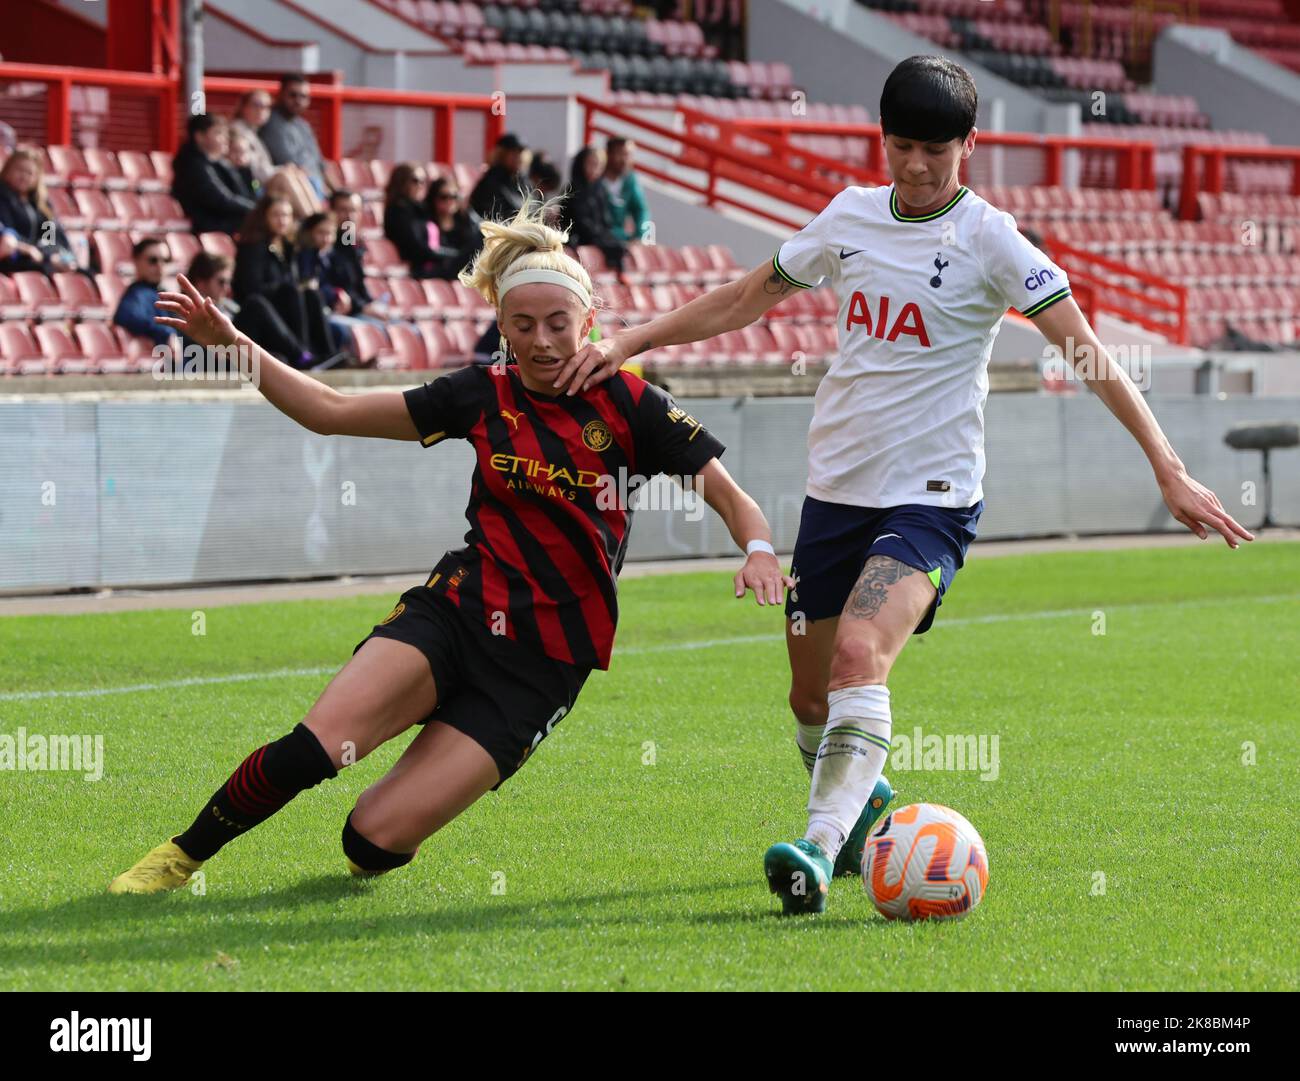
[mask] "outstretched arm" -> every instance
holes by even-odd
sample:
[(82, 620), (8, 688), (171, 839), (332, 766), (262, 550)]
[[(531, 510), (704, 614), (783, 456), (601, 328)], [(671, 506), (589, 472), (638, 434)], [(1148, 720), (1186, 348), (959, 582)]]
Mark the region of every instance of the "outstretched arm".
[(420, 438), (400, 391), (378, 391), (352, 395), (343, 394), (316, 379), (281, 362), (235, 328), (228, 317), (210, 298), (204, 298), (184, 275), (177, 276), (181, 292), (161, 292), (157, 306), (166, 314), (158, 316), (158, 322), (181, 332), (206, 349), (224, 349), (224, 355), (238, 361), (238, 368), (273, 406), (307, 429), (322, 435), (351, 435), (415, 441)]
[[(713, 458), (699, 470), (694, 479), (694, 488), (723, 520), (738, 548), (745, 551), (750, 541), (759, 540), (771, 544), (770, 528), (759, 506), (734, 480), (717, 458)], [(734, 579), (736, 598), (743, 597), (747, 588), (753, 590), (758, 605), (775, 604), (784, 602), (784, 589), (794, 587), (793, 579), (783, 575), (775, 554), (754, 550)]]
[(775, 272), (772, 262), (756, 267), (744, 277), (715, 288), (675, 310), (644, 324), (624, 330), (582, 348), (564, 363), (554, 382), (554, 387), (566, 387), (570, 396), (611, 377), (629, 358), (654, 348), (705, 340), (749, 325), (798, 289)]
[(1253, 535), (1228, 515), (1215, 493), (1190, 477), (1143, 398), (1124, 369), (1112, 360), (1073, 299), (1068, 297), (1031, 319), (1047, 339), (1059, 348), (1068, 362), (1135, 439), (1149, 460), (1162, 495), (1173, 517), (1202, 539), (1207, 539), (1207, 525), (1220, 533), (1231, 548), (1239, 547), (1240, 540), (1254, 540)]

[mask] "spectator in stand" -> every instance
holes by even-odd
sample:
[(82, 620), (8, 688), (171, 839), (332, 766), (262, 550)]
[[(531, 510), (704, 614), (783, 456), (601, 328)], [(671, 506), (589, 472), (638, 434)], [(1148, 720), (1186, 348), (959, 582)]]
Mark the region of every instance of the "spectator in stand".
[(438, 231), (438, 246), (454, 253), (440, 261), (433, 276), (447, 280), (455, 280), (461, 269), (468, 265), (484, 242), (480, 227), (482, 220), (475, 212), (463, 206), (455, 181), (451, 177), (443, 176), (430, 183), (425, 205), (426, 214)]
[(187, 123), (188, 138), (174, 157), (172, 193), (188, 216), (194, 233), (217, 232), (233, 234), (253, 207), (255, 201), (243, 192), (243, 183), (234, 166), (225, 160), (229, 147), (229, 129), (224, 118), (211, 114), (198, 114), (190, 117)]
[(604, 168), (603, 154), (596, 146), (586, 146), (577, 152), (572, 161), (569, 187), (563, 198), (561, 225), (569, 234), (569, 242), (575, 249), (582, 245), (591, 245), (601, 249), (608, 267), (618, 273), (622, 273), (627, 244), (615, 236), (611, 228), (608, 201), (600, 181)]
[(559, 170), (544, 152), (539, 151), (531, 160), (528, 168), (529, 186), (538, 193), (543, 201), (546, 224), (554, 228), (559, 228), (559, 220), (563, 205), (556, 197), (560, 192), (563, 181)]
[(239, 306), (232, 298), (234, 261), (227, 255), (200, 251), (194, 257), (185, 275), (203, 296), (212, 298), (219, 308), (233, 319), (239, 313)]
[[(232, 279), (234, 263), (229, 256), (200, 251), (194, 257), (185, 275), (202, 296), (212, 298), (221, 311), (234, 320), (239, 316), (239, 306), (231, 299)], [(181, 335), (182, 357), (187, 358), (198, 345), (186, 336)], [(205, 369), (215, 371), (218, 365), (205, 362), (210, 355), (204, 351)]]
[(135, 278), (122, 295), (113, 316), (113, 322), (137, 337), (148, 338), (156, 345), (168, 345), (172, 340), (174, 331), (156, 321), (159, 291), (169, 254), (166, 243), (161, 237), (149, 236), (136, 243), (132, 250)]
[(255, 181), (264, 185), (277, 169), (270, 154), (258, 133), (270, 118), (274, 104), (271, 95), (265, 89), (247, 92), (240, 100), (231, 123), (232, 137), (236, 134), (243, 135), (247, 141), (249, 154), (248, 166)]
[(386, 314), (385, 302), (372, 296), (366, 283), (364, 268), (365, 246), (360, 229), (362, 203), (359, 195), (345, 189), (337, 189), (330, 196), (329, 209), (337, 224), (337, 237), (334, 244), (334, 255), (331, 263), (334, 285), (349, 297), (349, 315), (371, 317), (382, 322)]
[(236, 130), (232, 127), (230, 131), (227, 160), (232, 169), (239, 186), (239, 193), (255, 203), (260, 196), (262, 184), (255, 176), (251, 164), (250, 144), (248, 137), (244, 132)]
[(634, 144), (624, 137), (614, 136), (606, 141), (606, 167), (602, 183), (608, 204), (611, 230), (616, 239), (626, 242), (644, 241), (653, 228), (648, 209), (639, 181), (633, 169)]
[(59, 271), (80, 269), (67, 236), (55, 219), (48, 200), (40, 153), (32, 148), (19, 146), (9, 155), (0, 171), (0, 232), (5, 238), (0, 250), (7, 254), (0, 261), (0, 271), (11, 273), (34, 270), (50, 275)]
[(299, 279), (306, 282), (315, 281), (326, 310), (326, 317), (337, 341), (349, 343), (351, 356), (356, 359), (359, 355), (352, 332), (353, 327), (362, 322), (383, 325), (383, 319), (369, 318), (354, 308), (352, 299), (344, 284), (336, 258), (338, 232), (334, 217), (327, 213), (318, 213), (303, 220), (299, 228), (298, 247)]
[(278, 166), (293, 164), (302, 169), (318, 199), (324, 200), (327, 190), (324, 174), (324, 162), (314, 131), (305, 115), (311, 100), (310, 85), (303, 76), (290, 74), (282, 77), (277, 104), (258, 132), (274, 164)]
[(296, 254), (291, 238), (295, 221), (291, 204), (283, 198), (263, 195), (241, 228), (233, 282), (234, 295), (241, 307), (237, 327), (291, 365), (300, 368), (333, 367), (338, 361), (332, 332), (326, 320), (323, 303), (314, 282), (300, 282)]
[(522, 206), (529, 188), (528, 178), (522, 167), (526, 145), (512, 132), (501, 136), (495, 145), (488, 168), (479, 179), (470, 196), (470, 207), (484, 220), (499, 220), (512, 218)]
[(385, 191), (384, 234), (393, 243), (402, 259), (407, 263), (413, 278), (453, 277), (447, 271), (447, 265), (458, 259), (460, 253), (456, 249), (441, 246), (439, 230), (426, 212), (425, 203), (428, 191), (428, 181), (425, 169), (416, 163), (404, 162), (394, 166)]

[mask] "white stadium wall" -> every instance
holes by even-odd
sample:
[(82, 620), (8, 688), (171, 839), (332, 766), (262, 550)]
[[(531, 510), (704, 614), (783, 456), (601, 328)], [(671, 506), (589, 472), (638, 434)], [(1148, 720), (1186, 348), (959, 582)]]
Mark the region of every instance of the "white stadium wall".
[[(260, 400), (241, 396), (199, 401), (28, 400), (0, 403), (0, 590), (170, 584), (382, 573), (423, 573), (461, 540), (472, 458), (467, 445), (451, 441), (430, 451), (408, 443), (312, 435)], [(986, 508), (979, 530), (983, 539), (1179, 529), (1162, 504), (1142, 453), (1093, 398), (999, 394), (988, 401)], [(788, 552), (795, 541), (806, 470), (805, 445), (811, 399), (683, 399), (682, 404), (728, 444), (724, 462), (768, 513), (777, 547)], [(1262, 501), (1242, 507), (1243, 484), (1261, 484), (1260, 455), (1230, 451), (1223, 443), (1223, 433), (1237, 421), (1300, 419), (1300, 398), (1226, 399), (1203, 397), (1152, 397), (1151, 406), (1193, 474), (1216, 490), (1239, 520), (1252, 527), (1262, 518)], [(629, 559), (730, 555), (732, 542), (715, 516), (664, 509), (637, 512)], [(1300, 525), (1300, 450), (1287, 450), (1273, 455), (1275, 518), (1283, 524)]]

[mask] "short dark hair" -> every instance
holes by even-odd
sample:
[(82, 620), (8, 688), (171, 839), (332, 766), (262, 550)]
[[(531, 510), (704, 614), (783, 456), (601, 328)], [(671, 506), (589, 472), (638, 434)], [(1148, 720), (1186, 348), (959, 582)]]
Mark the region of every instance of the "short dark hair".
[(186, 127), (188, 135), (192, 137), (197, 134), (226, 124), (225, 118), (216, 114), (203, 113), (190, 115)]
[(343, 200), (351, 200), (355, 193), (348, 189), (342, 188), (337, 188), (332, 191), (329, 196), (326, 204), (332, 208), (339, 202)]
[(299, 225), (299, 229), (300, 233), (308, 233), (325, 222), (334, 223), (333, 215), (325, 212), (316, 212), (309, 215), (302, 220)]
[(154, 246), (161, 246), (166, 244), (165, 238), (157, 236), (146, 236), (133, 245), (131, 253), (132, 259), (138, 258), (142, 254)]
[(309, 84), (307, 78), (300, 73), (287, 73), (281, 76), (279, 84), (279, 91), (282, 92), (290, 86), (303, 85)]
[(194, 257), (185, 275), (193, 282), (210, 280), (222, 272), (233, 268), (233, 261), (228, 255), (200, 250)]
[(628, 143), (628, 139), (623, 136), (610, 136), (606, 141), (605, 148), (607, 154), (623, 147)]
[(954, 139), (965, 139), (975, 125), (978, 101), (974, 80), (962, 66), (944, 57), (917, 55), (900, 62), (886, 79), (880, 101), (880, 121), (883, 134), (926, 142), (947, 142)]

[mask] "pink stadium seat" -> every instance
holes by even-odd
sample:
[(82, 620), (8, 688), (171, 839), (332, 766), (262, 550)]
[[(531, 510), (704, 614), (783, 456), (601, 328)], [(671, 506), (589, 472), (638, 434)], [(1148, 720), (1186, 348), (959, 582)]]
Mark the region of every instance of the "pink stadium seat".
[(367, 272), (373, 271), (388, 277), (409, 276), (409, 268), (401, 259), (394, 244), (385, 238), (377, 238), (366, 245), (364, 261)]
[(210, 254), (217, 255), (224, 255), (234, 259), (237, 249), (234, 240), (229, 234), (217, 232), (200, 233), (198, 238), (201, 248)]
[(73, 198), (78, 209), (86, 220), (93, 223), (99, 230), (120, 230), (128, 227), (128, 220), (115, 209), (108, 195), (99, 189), (80, 188), (73, 190)]
[(421, 370), (432, 367), (427, 360), (425, 345), (422, 336), (405, 324), (393, 324), (388, 327), (389, 339), (399, 359), (399, 368), (407, 370)]
[(59, 298), (77, 318), (85, 320), (106, 320), (112, 315), (108, 305), (100, 294), (95, 281), (78, 272), (60, 272), (53, 275), (55, 289)]
[(35, 337), (42, 352), (51, 364), (54, 371), (60, 373), (84, 374), (92, 371), (92, 363), (75, 342), (64, 324), (38, 324), (34, 330)]
[(166, 191), (167, 185), (157, 177), (150, 157), (141, 151), (121, 150), (117, 152), (118, 163), (123, 175), (137, 191), (145, 192)]
[(21, 301), (35, 311), (36, 318), (43, 321), (66, 319), (70, 313), (70, 308), (59, 296), (49, 278), (39, 271), (28, 271), (12, 274), (12, 280)]
[(402, 318), (415, 320), (419, 319), (432, 318), (436, 312), (436, 307), (422, 287), (422, 282), (409, 278), (392, 278), (387, 281), (388, 290), (391, 294), (391, 303)]
[(2, 322), (0, 326), (0, 369), (7, 375), (45, 374), (51, 371), (51, 367), (27, 324), (14, 322)]
[(74, 328), (74, 332), (80, 352), (90, 360), (94, 369), (106, 374), (126, 373), (132, 368), (124, 351), (107, 324), (99, 322), (78, 323)]
[(359, 360), (364, 364), (374, 364), (378, 366), (382, 356), (386, 367), (396, 361), (397, 355), (392, 349), (383, 328), (367, 323), (360, 323), (350, 327), (353, 338), (353, 344)]
[(117, 273), (109, 272), (96, 274), (95, 279), (99, 294), (111, 310), (115, 310), (120, 298), (126, 287), (126, 283)]
[(116, 154), (109, 150), (94, 148), (86, 148), (81, 151), (88, 173), (98, 180), (99, 186), (107, 190), (120, 190), (130, 186), (130, 182), (123, 174), (118, 162)]

